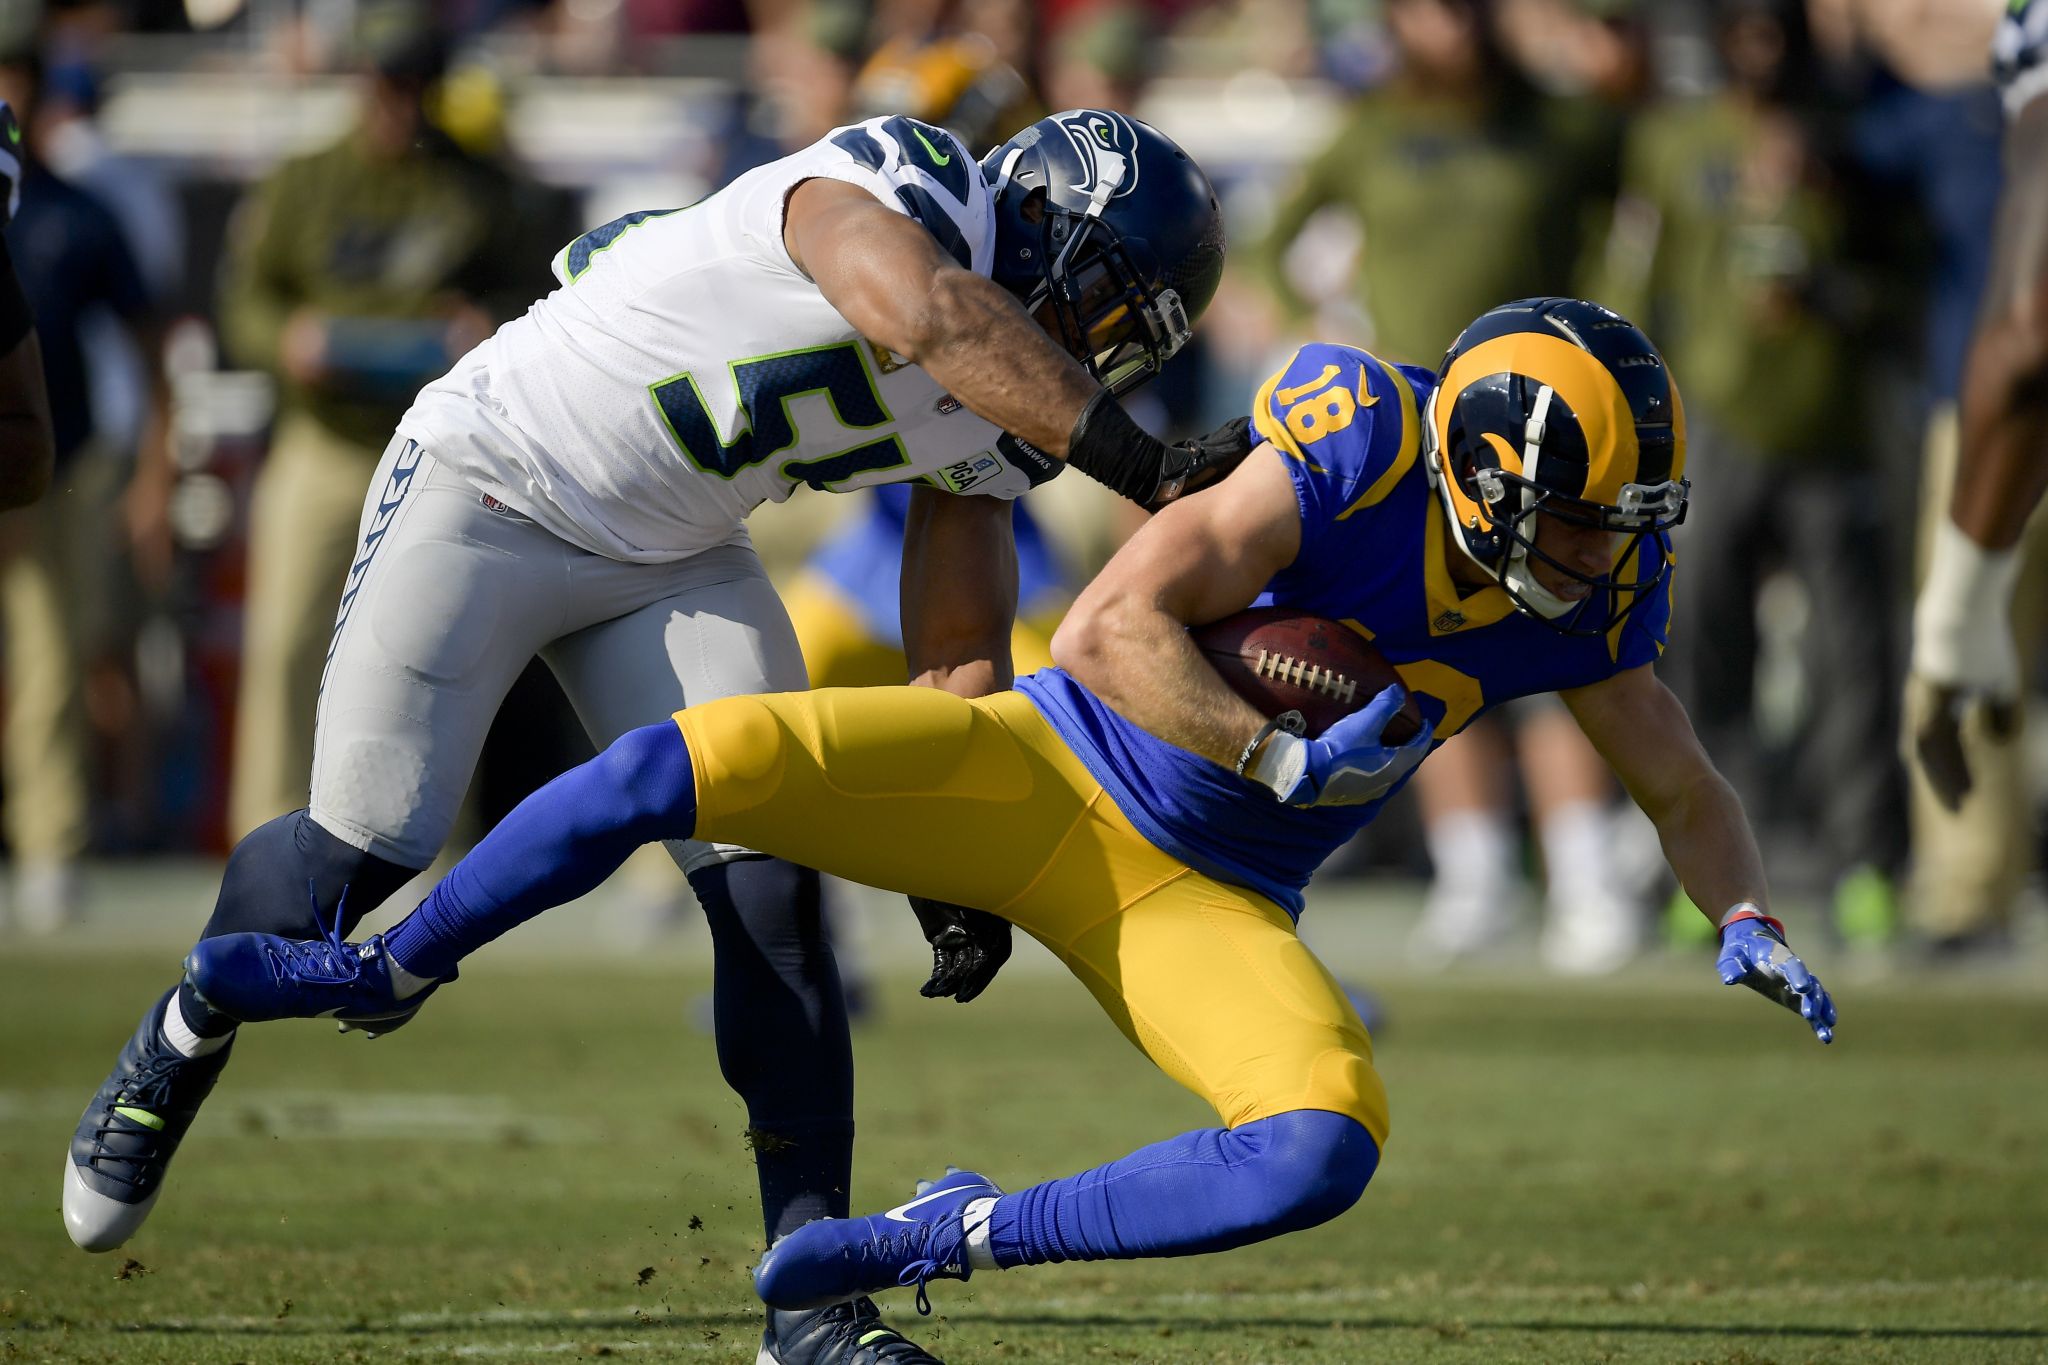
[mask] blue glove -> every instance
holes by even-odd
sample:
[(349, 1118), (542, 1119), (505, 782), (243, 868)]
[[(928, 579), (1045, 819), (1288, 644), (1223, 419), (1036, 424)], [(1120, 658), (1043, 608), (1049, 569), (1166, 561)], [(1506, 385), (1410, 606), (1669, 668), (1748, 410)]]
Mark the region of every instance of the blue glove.
[(1721, 931), (1722, 948), (1716, 966), (1724, 985), (1743, 984), (1802, 1016), (1822, 1043), (1831, 1043), (1836, 1019), (1835, 1005), (1819, 981), (1789, 948), (1780, 922), (1743, 905), (1723, 919)]
[(1434, 723), (1426, 720), (1411, 739), (1395, 746), (1382, 743), (1381, 732), (1406, 702), (1407, 691), (1397, 683), (1382, 690), (1367, 707), (1342, 718), (1312, 740), (1281, 732), (1273, 734), (1246, 775), (1270, 787), (1283, 803), (1295, 806), (1362, 805), (1382, 797), (1411, 772), (1429, 752)]

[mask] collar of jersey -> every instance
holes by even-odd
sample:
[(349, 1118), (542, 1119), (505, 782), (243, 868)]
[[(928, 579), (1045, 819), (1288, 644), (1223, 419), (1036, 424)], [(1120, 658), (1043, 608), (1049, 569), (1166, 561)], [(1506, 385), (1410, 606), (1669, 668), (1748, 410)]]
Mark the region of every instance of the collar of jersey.
[[(1429, 633), (1434, 637), (1494, 624), (1514, 612), (1515, 606), (1505, 590), (1496, 584), (1461, 598), (1451, 574), (1445, 539), (1444, 512), (1433, 496), (1428, 506), (1424, 559), (1425, 603)], [(1440, 629), (1440, 621), (1450, 621), (1455, 623)]]

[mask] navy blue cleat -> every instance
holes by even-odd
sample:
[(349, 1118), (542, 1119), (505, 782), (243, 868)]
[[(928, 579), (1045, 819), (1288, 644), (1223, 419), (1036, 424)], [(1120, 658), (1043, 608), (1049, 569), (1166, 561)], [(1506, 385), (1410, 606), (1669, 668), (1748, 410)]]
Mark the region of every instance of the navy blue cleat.
[(94, 1253), (114, 1250), (133, 1236), (152, 1211), (173, 1155), (225, 1065), (233, 1042), (206, 1056), (190, 1059), (164, 1039), (161, 1024), (164, 1009), (174, 1001), (175, 988), (150, 1009), (78, 1123), (67, 1159), (62, 1206), (67, 1233), (79, 1248)]
[(268, 934), (240, 933), (202, 939), (185, 958), (186, 979), (212, 1009), (245, 1023), (290, 1018), (336, 1017), (346, 1031), (359, 1028), (374, 1037), (391, 1031), (409, 1021), (442, 982), (455, 979), (454, 972), (402, 998), (393, 982), (390, 959), (380, 934), (360, 944), (345, 943), (336, 933), (324, 939), (296, 940)]
[(919, 1312), (931, 1311), (925, 1285), (931, 1278), (968, 1279), (971, 1272), (967, 1262), (965, 1213), (972, 1202), (999, 1197), (1002, 1191), (979, 1173), (952, 1168), (937, 1182), (920, 1182), (914, 1199), (876, 1216), (813, 1221), (784, 1236), (771, 1247), (753, 1273), (758, 1296), (772, 1308), (791, 1310), (821, 1307), (855, 1296), (915, 1285)]
[(938, 1359), (881, 1322), (879, 1311), (871, 1300), (863, 1296), (852, 1301), (810, 1311), (769, 1310), (768, 1322), (755, 1365), (944, 1365)]

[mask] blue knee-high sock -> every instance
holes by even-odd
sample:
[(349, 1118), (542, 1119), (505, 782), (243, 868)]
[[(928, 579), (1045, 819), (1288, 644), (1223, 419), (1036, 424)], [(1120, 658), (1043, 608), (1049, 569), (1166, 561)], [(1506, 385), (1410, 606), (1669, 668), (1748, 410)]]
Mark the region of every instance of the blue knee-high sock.
[(687, 838), (695, 827), (696, 795), (689, 754), (679, 729), (671, 722), (628, 732), (592, 760), (561, 775), (526, 798), (480, 842), (385, 939), (392, 957), (411, 974), (432, 979), (449, 975), (462, 958), (544, 910), (573, 899), (601, 884), (640, 845), (657, 840)]
[(1328, 1221), (1355, 1203), (1376, 1169), (1379, 1151), (1368, 1131), (1349, 1116), (1300, 1109), (1229, 1129), (1190, 1132), (1142, 1149), (1108, 1165), (1002, 1196), (996, 1203), (989, 1224), (989, 1246), (999, 1267), (1066, 1261), (1174, 1256), (1225, 1250)]
[(813, 1219), (846, 1216), (854, 1134), (852, 1049), (836, 964), (821, 918), (819, 875), (778, 859), (748, 858), (697, 869), (688, 878), (709, 923), (714, 950), (714, 1010), (718, 1059), (725, 1079), (747, 1106), (750, 1142), (757, 1168), (768, 1243)]

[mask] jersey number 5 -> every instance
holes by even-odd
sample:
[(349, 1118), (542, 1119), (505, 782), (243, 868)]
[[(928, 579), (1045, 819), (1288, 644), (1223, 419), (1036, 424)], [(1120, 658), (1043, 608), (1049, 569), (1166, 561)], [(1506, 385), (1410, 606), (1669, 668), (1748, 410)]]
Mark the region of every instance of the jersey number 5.
[[(789, 413), (789, 402), (808, 394), (824, 393), (840, 426), (851, 431), (883, 425), (893, 420), (855, 343), (840, 343), (733, 362), (729, 367), (743, 423), (730, 442), (721, 438), (695, 378), (686, 372), (650, 385), (650, 393), (669, 432), (686, 457), (701, 470), (729, 480), (798, 443), (799, 435)], [(898, 437), (891, 436), (865, 441), (817, 459), (787, 461), (777, 471), (788, 480), (824, 490), (862, 473), (894, 468), (909, 462)]]

